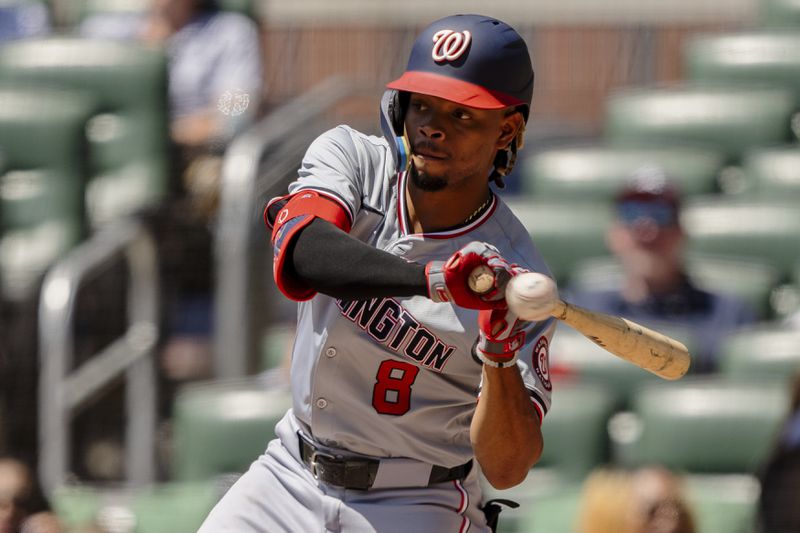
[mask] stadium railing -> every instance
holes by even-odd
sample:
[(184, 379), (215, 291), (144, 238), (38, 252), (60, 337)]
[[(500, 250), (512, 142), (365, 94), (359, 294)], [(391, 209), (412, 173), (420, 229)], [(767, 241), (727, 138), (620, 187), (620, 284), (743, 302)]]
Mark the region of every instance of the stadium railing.
[(765, 86), (734, 86), (721, 82), (685, 82), (677, 85), (633, 88), (616, 91), (607, 102), (604, 131), (605, 137), (613, 146), (652, 146), (680, 144), (719, 150), (726, 154), (729, 163), (736, 164), (745, 150), (755, 147), (786, 143), (793, 139), (791, 123), (798, 106), (793, 91), (781, 87)]
[(614, 197), (627, 183), (633, 173), (647, 167), (657, 167), (675, 182), (683, 195), (709, 194), (718, 191), (717, 181), (725, 161), (724, 155), (716, 151), (677, 146), (643, 148), (606, 146), (601, 144), (559, 147), (541, 151), (526, 160), (520, 178), (523, 182), (523, 192), (533, 198), (597, 202), (606, 201), (610, 203)]
[(787, 88), (793, 91), (796, 100), (800, 100), (800, 35), (795, 31), (763, 31), (757, 31), (695, 36), (686, 43), (683, 53), (684, 67), (688, 79), (697, 82), (708, 82), (725, 83), (731, 85), (751, 85), (755, 83)]
[[(154, 352), (158, 336), (158, 310), (159, 306), (157, 254), (153, 240), (143, 225), (132, 219), (120, 219), (74, 249), (48, 272), (42, 287), (39, 311), (40, 363), (39, 401), (40, 415), (40, 476), (43, 489), (50, 496), (68, 478), (71, 437), (70, 422), (77, 411), (91, 400), (113, 380), (121, 376), (125, 377), (126, 421), (125, 471), (130, 486), (144, 486), (155, 479), (156, 382)], [(124, 334), (73, 371), (75, 303), (82, 283), (114, 258), (123, 255), (129, 270), (127, 293), (127, 328)]]

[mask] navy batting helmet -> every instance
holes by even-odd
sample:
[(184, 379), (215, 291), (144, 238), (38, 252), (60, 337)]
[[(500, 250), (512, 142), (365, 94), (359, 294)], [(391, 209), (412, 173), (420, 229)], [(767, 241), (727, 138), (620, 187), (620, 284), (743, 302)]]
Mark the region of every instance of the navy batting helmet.
[[(381, 104), (383, 130), (388, 139), (396, 138), (398, 169), (405, 168), (408, 154), (407, 142), (404, 138), (403, 125), (406, 100), (403, 93), (418, 93), (438, 97), (470, 107), (484, 109), (500, 109), (512, 106), (518, 107), (527, 122), (532, 99), (534, 74), (530, 56), (526, 44), (520, 35), (506, 23), (488, 16), (468, 14), (449, 16), (431, 23), (418, 37), (413, 46), (405, 72), (397, 79), (389, 83)], [(496, 162), (495, 166), (501, 176), (510, 170), (517, 147), (515, 142), (504, 162)]]

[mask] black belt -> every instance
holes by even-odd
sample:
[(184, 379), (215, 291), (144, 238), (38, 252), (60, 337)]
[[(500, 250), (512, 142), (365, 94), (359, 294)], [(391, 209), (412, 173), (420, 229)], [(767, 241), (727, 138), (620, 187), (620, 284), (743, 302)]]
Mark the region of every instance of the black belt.
[[(375, 480), (381, 461), (374, 459), (351, 458), (337, 457), (318, 449), (298, 431), (300, 457), (316, 478), (324, 483), (348, 489), (361, 490), (367, 490), (371, 488)], [(470, 472), (472, 465), (472, 459), (466, 463), (452, 468), (434, 465), (427, 484), (430, 485), (459, 479), (463, 480)]]

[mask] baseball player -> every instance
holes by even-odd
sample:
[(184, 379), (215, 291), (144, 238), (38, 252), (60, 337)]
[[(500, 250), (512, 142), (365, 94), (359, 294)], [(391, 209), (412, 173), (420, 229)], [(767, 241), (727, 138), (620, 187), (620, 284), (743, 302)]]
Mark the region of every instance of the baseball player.
[[(293, 407), (276, 426), (277, 437), (211, 512), (201, 532), (354, 531), (404, 532), (490, 531), (497, 507), (483, 503), (478, 471), (496, 488), (507, 488), (522, 482), (544, 447), (539, 426), (550, 405), (551, 385), (548, 372), (548, 349), (555, 327), (555, 321), (521, 322), (506, 309), (502, 290), (509, 277), (526, 270), (550, 273), (523, 226), (489, 187), (490, 180), (501, 181), (512, 167), (530, 109), (534, 76), (527, 48), (521, 37), (504, 22), (485, 16), (457, 14), (434, 22), (416, 39), (405, 74), (389, 84), (380, 106), (385, 137), (372, 137), (342, 125), (318, 137), (309, 148), (288, 195), (271, 201), (265, 211), (274, 249), (274, 278), (283, 294), (300, 302), (291, 371)], [(480, 296), (467, 287), (471, 271), (482, 264), (495, 273), (495, 287)]]

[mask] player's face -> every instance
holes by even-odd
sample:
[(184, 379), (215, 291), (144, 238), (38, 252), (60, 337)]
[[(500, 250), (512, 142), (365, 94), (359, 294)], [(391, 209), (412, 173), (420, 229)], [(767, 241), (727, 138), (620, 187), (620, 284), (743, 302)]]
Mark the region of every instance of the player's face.
[(510, 113), (506, 110), (489, 110), (472, 108), (436, 97), (412, 93), (410, 99), (405, 124), (412, 150), (412, 163), (411, 178), (416, 186), (424, 190), (435, 191), (474, 180), (485, 186), (497, 149), (506, 148), (523, 122), (520, 113)]

